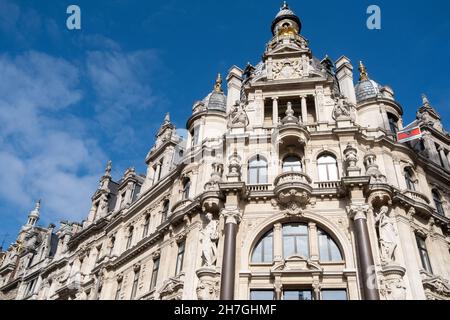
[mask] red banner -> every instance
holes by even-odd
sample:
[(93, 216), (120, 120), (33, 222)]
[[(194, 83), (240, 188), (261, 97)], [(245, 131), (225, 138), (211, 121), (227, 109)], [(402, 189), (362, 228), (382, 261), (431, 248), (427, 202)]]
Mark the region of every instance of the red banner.
[(409, 130), (405, 130), (398, 133), (397, 135), (397, 139), (399, 143), (403, 143), (422, 138), (422, 133), (420, 127), (416, 127)]

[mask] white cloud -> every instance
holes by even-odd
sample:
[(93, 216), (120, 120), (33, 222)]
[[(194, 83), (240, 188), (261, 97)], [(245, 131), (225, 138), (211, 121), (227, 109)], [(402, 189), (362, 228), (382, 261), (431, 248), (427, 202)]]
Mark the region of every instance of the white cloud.
[(17, 210), (29, 210), (36, 198), (43, 198), (46, 218), (50, 220), (57, 219), (71, 219), (80, 220), (86, 216), (90, 203), (90, 196), (97, 184), (98, 174), (105, 157), (95, 141), (87, 137), (87, 128), (63, 113), (81, 100), (83, 94), (79, 89), (80, 75), (78, 69), (66, 60), (35, 52), (30, 52), (14, 57), (4, 55), (0, 56), (0, 73), (2, 77), (0, 84), (0, 164), (0, 180), (6, 182), (0, 189), (0, 199), (16, 206)]

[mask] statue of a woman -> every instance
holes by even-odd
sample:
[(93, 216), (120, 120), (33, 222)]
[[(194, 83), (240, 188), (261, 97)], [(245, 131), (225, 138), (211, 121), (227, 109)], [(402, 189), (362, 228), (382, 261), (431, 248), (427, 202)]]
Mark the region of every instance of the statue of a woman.
[(395, 261), (395, 253), (397, 246), (397, 232), (391, 217), (389, 208), (386, 206), (381, 207), (380, 212), (376, 215), (375, 220), (378, 224), (379, 234), (379, 238), (381, 250), (381, 256), (383, 264), (388, 264)]
[(214, 267), (216, 263), (217, 257), (217, 241), (219, 237), (218, 230), (218, 222), (213, 219), (213, 215), (211, 213), (207, 213), (206, 216), (208, 223), (202, 232), (202, 237), (201, 241), (202, 249), (202, 253), (203, 265), (206, 267)]

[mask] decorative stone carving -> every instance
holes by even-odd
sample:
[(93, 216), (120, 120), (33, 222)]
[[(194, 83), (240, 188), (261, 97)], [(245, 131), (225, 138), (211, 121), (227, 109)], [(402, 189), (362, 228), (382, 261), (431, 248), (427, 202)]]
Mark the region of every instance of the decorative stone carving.
[(197, 275), (199, 279), (199, 282), (196, 289), (198, 300), (217, 300), (219, 297), (220, 278), (220, 274), (213, 269), (209, 268), (202, 268), (197, 271)]
[(293, 79), (304, 78), (308, 77), (310, 73), (312, 68), (310, 63), (310, 59), (304, 54), (300, 59), (285, 59), (278, 61), (274, 62), (272, 70), (273, 74), (273, 80), (284, 80)]
[(216, 265), (217, 257), (217, 242), (219, 238), (218, 225), (218, 221), (214, 219), (212, 213), (206, 213), (205, 217), (207, 221), (206, 227), (202, 231), (202, 236), (201, 241), (203, 266), (208, 267), (212, 267)]
[(378, 214), (375, 215), (375, 222), (377, 223), (379, 232), (379, 240), (381, 252), (381, 259), (383, 264), (386, 265), (393, 263), (395, 260), (395, 253), (398, 245), (397, 240), (398, 235), (394, 224), (394, 220), (391, 216), (392, 210), (387, 206), (382, 206)]
[(294, 111), (292, 108), (292, 104), (293, 103), (289, 102), (287, 104), (286, 116), (281, 121), (283, 125), (292, 124), (298, 124), (299, 122), (299, 118), (295, 116), (294, 115)]
[(356, 204), (352, 204), (352, 205), (347, 207), (347, 211), (351, 219), (356, 220), (354, 221), (361, 219), (367, 219), (367, 212), (368, 214), (370, 208), (369, 205), (365, 204), (359, 204), (361, 205)]
[(357, 154), (358, 152), (356, 148), (354, 147), (349, 143), (344, 151), (344, 159), (346, 166), (347, 176), (351, 177), (358, 176), (360, 175), (361, 171), (361, 170), (357, 165), (358, 159), (359, 161)]
[(357, 166), (358, 158), (357, 153), (358, 153), (356, 148), (355, 148), (349, 143), (344, 151), (344, 153), (345, 161), (348, 167), (355, 167)]
[(335, 107), (334, 107), (332, 116), (334, 120), (347, 119), (352, 119), (352, 112), (354, 108), (354, 106), (348, 102), (347, 98), (343, 96), (339, 96), (335, 98)]
[(402, 267), (398, 266), (387, 266), (383, 268), (382, 273), (384, 278), (382, 282), (381, 294), (385, 297), (386, 300), (406, 300), (406, 287), (403, 279), (406, 271), (406, 269)]
[(229, 172), (227, 176), (228, 181), (231, 182), (236, 182), (240, 181), (241, 177), (241, 163), (242, 159), (238, 154), (236, 148), (233, 153), (229, 158)]
[(432, 276), (428, 274), (423, 274), (423, 280), (422, 280), (425, 291), (425, 294), (428, 300), (450, 300), (450, 282), (447, 280), (439, 276)]
[(179, 276), (171, 278), (165, 281), (162, 287), (159, 292), (160, 298), (162, 300), (181, 300), (182, 298), (184, 287), (184, 273), (183, 273), (179, 275)]
[(249, 119), (245, 109), (245, 105), (238, 101), (236, 101), (230, 113), (229, 118), (228, 126), (231, 128), (246, 128), (249, 124)]
[(240, 223), (242, 219), (242, 215), (241, 211), (237, 208), (231, 207), (225, 207), (221, 212), (221, 214), (225, 221), (225, 224), (230, 223), (238, 224)]
[(369, 151), (369, 152), (364, 158), (364, 164), (366, 168), (366, 175), (371, 177), (370, 183), (372, 184), (381, 183), (386, 183), (387, 179), (385, 175), (384, 175), (380, 172), (379, 167), (376, 163), (377, 158), (375, 154)]

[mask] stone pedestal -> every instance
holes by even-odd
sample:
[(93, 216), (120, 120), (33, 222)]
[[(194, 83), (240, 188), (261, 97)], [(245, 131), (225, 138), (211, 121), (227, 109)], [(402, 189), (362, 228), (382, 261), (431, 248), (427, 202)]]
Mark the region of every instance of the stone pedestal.
[(383, 283), (381, 292), (386, 300), (406, 300), (406, 287), (403, 279), (406, 272), (406, 269), (401, 266), (397, 265), (387, 265), (382, 267)]
[(197, 294), (198, 300), (218, 300), (220, 292), (220, 273), (214, 268), (202, 268), (196, 271), (198, 279), (199, 277), (199, 282), (196, 290)]

